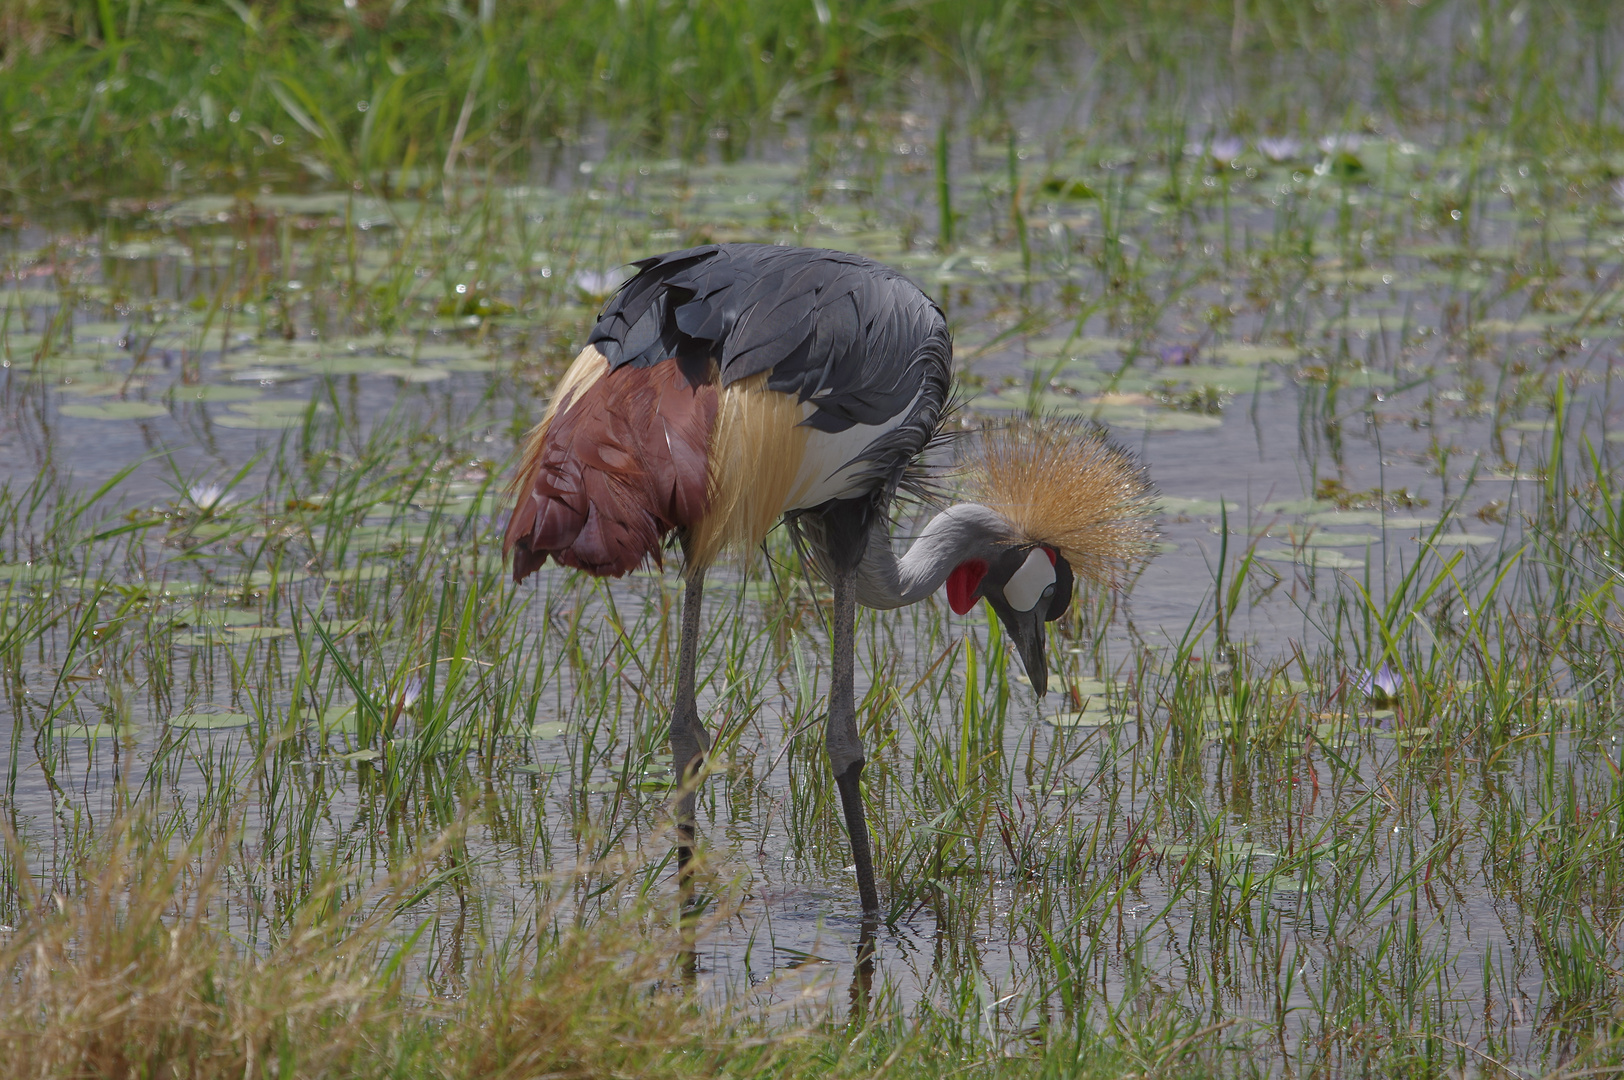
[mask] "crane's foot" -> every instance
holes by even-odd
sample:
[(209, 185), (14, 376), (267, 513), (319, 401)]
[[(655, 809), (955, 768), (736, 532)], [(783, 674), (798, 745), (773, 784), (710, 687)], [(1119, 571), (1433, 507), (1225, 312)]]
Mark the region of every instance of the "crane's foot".
[(865, 762), (859, 758), (836, 777), (851, 844), (865, 926), (880, 919), (880, 907), (874, 872), (870, 840), (860, 789), (860, 777)]

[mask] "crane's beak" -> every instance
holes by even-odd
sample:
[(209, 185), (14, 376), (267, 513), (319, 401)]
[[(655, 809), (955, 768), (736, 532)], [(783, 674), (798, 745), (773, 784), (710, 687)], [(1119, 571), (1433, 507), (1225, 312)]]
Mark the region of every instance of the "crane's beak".
[(987, 600), (997, 614), (1021, 660), (1035, 693), (1041, 698), (1047, 691), (1047, 675), (1045, 617), (1048, 605), (1041, 602), (1030, 612), (1017, 612), (1000, 599), (987, 595)]

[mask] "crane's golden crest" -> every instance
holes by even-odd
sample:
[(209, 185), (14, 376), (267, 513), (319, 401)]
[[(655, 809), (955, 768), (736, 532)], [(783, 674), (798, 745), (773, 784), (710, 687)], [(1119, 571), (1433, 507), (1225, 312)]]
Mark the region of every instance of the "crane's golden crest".
[(1003, 516), (1029, 541), (1057, 548), (1077, 575), (1098, 583), (1116, 584), (1130, 565), (1148, 557), (1154, 550), (1156, 531), (1153, 521), (1154, 492), (1143, 467), (1131, 455), (1112, 445), (1098, 428), (1076, 421), (1042, 420), (986, 429), (971, 462), (971, 482), (974, 498)]

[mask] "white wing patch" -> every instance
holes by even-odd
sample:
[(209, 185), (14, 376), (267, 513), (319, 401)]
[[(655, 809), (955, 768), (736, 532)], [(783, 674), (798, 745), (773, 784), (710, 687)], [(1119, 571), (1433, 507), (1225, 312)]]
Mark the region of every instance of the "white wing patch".
[(1039, 603), (1045, 590), (1056, 582), (1055, 570), (1042, 548), (1034, 548), (1020, 568), (1011, 576), (1004, 588), (1004, 597), (1011, 608), (1017, 611), (1030, 611)]
[[(881, 425), (856, 425), (836, 434), (809, 429), (805, 454), (785, 510), (812, 508), (832, 499), (854, 497), (872, 489), (872, 483), (863, 477), (867, 463), (861, 459), (871, 445), (892, 431), (911, 415), (918, 401), (918, 394), (911, 403)], [(810, 401), (802, 405), (803, 418), (811, 415), (815, 408)]]

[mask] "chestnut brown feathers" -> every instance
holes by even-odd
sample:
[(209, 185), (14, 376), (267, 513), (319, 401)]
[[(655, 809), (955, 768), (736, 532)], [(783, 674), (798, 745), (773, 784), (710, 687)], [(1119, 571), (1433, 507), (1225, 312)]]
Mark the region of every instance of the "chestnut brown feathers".
[[(558, 397), (562, 400), (532, 435), (520, 474), (522, 489), (505, 537), (516, 582), (540, 567), (550, 555), (562, 564), (597, 575), (618, 576), (659, 555), (661, 540), (674, 529), (690, 529), (704, 519), (708, 505), (707, 446), (718, 408), (715, 384), (690, 385), (674, 359), (642, 367), (626, 367), (609, 376), (572, 378), (573, 366)], [(591, 346), (575, 365), (602, 365)]]

